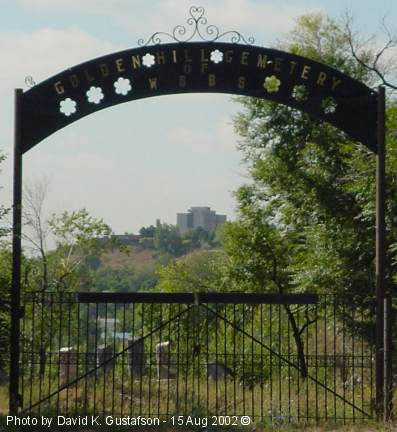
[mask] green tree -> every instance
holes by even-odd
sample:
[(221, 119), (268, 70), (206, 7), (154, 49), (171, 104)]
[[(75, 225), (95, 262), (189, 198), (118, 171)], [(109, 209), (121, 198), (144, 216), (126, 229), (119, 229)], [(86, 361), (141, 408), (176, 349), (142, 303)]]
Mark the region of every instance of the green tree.
[(223, 251), (215, 251), (199, 250), (173, 261), (167, 265), (161, 267), (156, 271), (159, 279), (156, 289), (162, 292), (191, 292), (222, 291), (230, 291), (231, 287), (227, 283), (227, 277), (225, 270), (227, 257)]
[(153, 238), (155, 234), (156, 227), (152, 225), (151, 225), (147, 227), (142, 227), (139, 231), (140, 236), (146, 238)]
[(186, 246), (192, 250), (200, 248), (210, 248), (214, 243), (214, 233), (211, 233), (201, 227), (196, 228), (188, 231), (183, 235), (183, 241)]
[[(0, 205), (0, 383), (5, 378), (8, 358), (9, 333), (10, 329), (9, 314), (10, 289), (11, 285), (11, 256), (8, 244), (4, 241), (10, 232), (10, 230), (5, 222), (4, 217), (8, 214), (10, 209), (5, 207), (4, 205)], [(4, 161), (5, 157), (4, 155), (0, 153), (0, 164)]]
[[(308, 115), (285, 106), (253, 98), (238, 98), (243, 110), (235, 118), (235, 128), (242, 138), (239, 147), (249, 168), (251, 183), (242, 187), (237, 193), (239, 217), (237, 222), (225, 225), (222, 235), (231, 266), (227, 274), (240, 288), (252, 291), (307, 292), (334, 293), (339, 299), (367, 306), (368, 310), (372, 310), (375, 282), (374, 259), (375, 219), (374, 208), (375, 186), (375, 157), (366, 148), (350, 141), (344, 134), (327, 124), (312, 119)], [(375, 83), (375, 76), (366, 66), (375, 54), (369, 50), (360, 50), (360, 63), (350, 52), (350, 41), (343, 29), (332, 20), (322, 15), (316, 14), (299, 17), (296, 26), (281, 48), (335, 67), (370, 86)], [(288, 307), (286, 309), (294, 335), (303, 377), (307, 370), (303, 353), (302, 329), (312, 323), (313, 319), (308, 315), (302, 328), (298, 328), (294, 315)], [(387, 170), (389, 198), (396, 196), (395, 138), (388, 136), (389, 157)], [(396, 205), (394, 198), (388, 201), (387, 215), (390, 243), (395, 245), (395, 229)], [(388, 286), (393, 287), (393, 263), (395, 251), (389, 249)], [(360, 328), (369, 339), (372, 339), (372, 321)], [(393, 104), (389, 104), (388, 113), (390, 123), (395, 115)]]
[(4, 247), (0, 249), (0, 291), (1, 295), (0, 308), (0, 383), (4, 380), (6, 373), (8, 356), (8, 352), (10, 329), (10, 310), (9, 306), (11, 285), (11, 256), (10, 251)]
[[(90, 216), (86, 209), (63, 213), (58, 215), (53, 214), (49, 219), (46, 215), (45, 206), (48, 186), (48, 182), (44, 179), (24, 188), (23, 216), (24, 224), (23, 235), (25, 242), (25, 247), (32, 257), (31, 262), (31, 274), (34, 284), (31, 289), (44, 291), (55, 290), (75, 290), (89, 285), (91, 271), (98, 263), (102, 252), (115, 245), (110, 227), (101, 219)], [(48, 245), (50, 240), (55, 241), (55, 248), (50, 249)]]
[(180, 234), (176, 227), (173, 225), (165, 223), (161, 223), (158, 219), (156, 223), (156, 228), (154, 236), (154, 244), (155, 248), (164, 253), (174, 256), (180, 256), (183, 252), (182, 239)]
[[(60, 334), (65, 334), (78, 325), (77, 303), (73, 300), (75, 291), (90, 291), (92, 287), (94, 269), (98, 263), (94, 257), (99, 258), (107, 246), (113, 247), (110, 227), (100, 219), (90, 216), (86, 209), (54, 215), (48, 220), (44, 217), (41, 204), (34, 208), (39, 209), (36, 213), (32, 212), (32, 218), (24, 220), (35, 222), (37, 230), (30, 233), (35, 254), (25, 260), (22, 285), (24, 291), (29, 290), (30, 294), (24, 304), (24, 324), (21, 337), (29, 344), (32, 352), (46, 352), (54, 341), (54, 328), (59, 329)], [(43, 232), (54, 237), (56, 248), (48, 249)], [(68, 314), (65, 313), (66, 307), (56, 308), (57, 298), (61, 299), (67, 306)], [(40, 235), (34, 238), (33, 234)]]
[(128, 292), (149, 291), (155, 287), (158, 279), (153, 269), (137, 269), (129, 267), (127, 268), (115, 269), (108, 267), (99, 267), (92, 276), (92, 291)]
[[(8, 213), (9, 215), (10, 210), (11, 209), (4, 206), (5, 205), (0, 205), (0, 240), (7, 236), (10, 232), (10, 227), (5, 224), (4, 218), (5, 218)], [(0, 164), (5, 160), (5, 156), (0, 152)], [(1, 169), (0, 172), (1, 174)]]
[[(288, 237), (292, 242), (288, 248), (293, 251), (293, 258), (285, 268), (289, 289), (302, 291), (335, 292), (357, 302), (369, 301), (374, 292), (375, 281), (374, 274), (374, 217), (375, 157), (362, 146), (348, 140), (344, 134), (327, 124), (312, 119), (308, 115), (285, 106), (253, 98), (239, 98), (243, 111), (235, 118), (235, 128), (243, 139), (240, 148), (248, 165), (252, 181), (251, 185), (243, 187), (237, 195), (239, 203), (240, 216), (253, 224), (262, 224), (267, 229), (271, 224), (283, 239)], [(348, 38), (343, 29), (332, 20), (321, 14), (300, 16), (295, 29), (281, 47), (291, 52), (305, 56), (335, 67), (368, 85), (374, 85), (376, 76), (352, 56)], [(395, 244), (395, 215), (396, 205), (392, 197), (396, 195), (395, 154), (395, 137), (388, 136), (388, 192), (390, 198), (387, 211), (389, 237)], [(390, 248), (388, 271), (388, 282), (392, 286), (394, 251)], [(360, 57), (363, 62), (370, 63), (373, 52), (361, 50)], [(388, 109), (390, 123), (392, 111), (396, 109), (391, 105)], [(257, 254), (256, 243), (252, 240), (252, 251)], [(262, 219), (257, 218), (260, 209)], [(259, 267), (264, 264), (257, 260)]]
[(85, 265), (88, 258), (94, 255), (98, 257), (109, 247), (113, 246), (112, 233), (110, 226), (105, 223), (102, 219), (91, 217), (86, 209), (76, 210), (78, 211), (64, 212), (59, 215), (53, 215), (49, 221), (49, 225), (56, 241), (56, 248), (48, 257), (52, 265), (52, 276), (51, 287), (57, 290), (61, 290), (66, 288), (71, 290), (76, 289), (88, 282), (89, 274)]
[[(297, 252), (295, 234), (287, 231), (283, 232), (273, 223), (269, 222), (270, 216), (265, 209), (255, 207), (249, 201), (249, 189), (241, 188), (240, 195), (241, 216), (238, 221), (225, 224), (222, 231), (225, 251), (229, 259), (226, 271), (227, 279), (244, 292), (268, 292), (287, 293), (295, 290), (291, 276), (291, 269), (299, 256)], [(289, 305), (284, 304), (283, 307), (288, 317), (296, 345), (302, 378), (307, 378), (307, 367), (304, 352), (304, 343), (301, 336), (304, 330), (315, 321), (307, 314), (301, 325), (299, 325), (294, 313)], [(242, 202), (248, 198), (247, 208)]]

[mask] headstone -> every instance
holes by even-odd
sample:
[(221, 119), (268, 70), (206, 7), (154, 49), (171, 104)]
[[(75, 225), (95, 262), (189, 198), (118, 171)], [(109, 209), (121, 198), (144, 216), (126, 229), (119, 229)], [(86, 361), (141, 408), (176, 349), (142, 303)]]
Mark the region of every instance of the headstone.
[(220, 363), (208, 363), (207, 366), (207, 376), (208, 378), (213, 380), (224, 379), (226, 375), (226, 369), (224, 365)]
[(76, 350), (72, 347), (62, 347), (59, 351), (59, 362), (60, 384), (63, 385), (69, 383), (77, 378), (77, 368), (78, 364), (77, 359), (77, 354)]
[(171, 341), (165, 341), (160, 343), (156, 345), (156, 358), (157, 364), (158, 380), (169, 379), (173, 379), (176, 377), (176, 373), (172, 369), (172, 362), (171, 345)]
[(113, 367), (115, 362), (113, 348), (109, 345), (99, 345), (97, 348), (97, 367), (101, 367), (100, 368), (97, 372), (103, 371), (107, 371)]
[(130, 372), (133, 377), (139, 378), (143, 375), (144, 371), (145, 360), (144, 339), (141, 337), (131, 337), (128, 341), (128, 363)]

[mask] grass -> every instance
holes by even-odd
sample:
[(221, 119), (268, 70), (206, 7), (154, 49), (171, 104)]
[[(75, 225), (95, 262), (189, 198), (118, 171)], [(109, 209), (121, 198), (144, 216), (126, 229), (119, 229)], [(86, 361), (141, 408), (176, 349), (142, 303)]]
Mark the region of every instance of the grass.
[(129, 252), (122, 252), (117, 249), (112, 250), (107, 252), (102, 255), (101, 259), (104, 266), (108, 266), (114, 269), (122, 269), (126, 268), (131, 267), (139, 269), (154, 269), (157, 263), (155, 258), (153, 256), (153, 250), (145, 249), (139, 246), (130, 246), (125, 249)]
[[(332, 418), (359, 420), (365, 418), (360, 411), (371, 412), (369, 390), (366, 386), (357, 390), (353, 400), (354, 387), (344, 389), (342, 393), (348, 401), (354, 400), (358, 409), (353, 409), (349, 404), (310, 380), (303, 380), (296, 376), (289, 381), (286, 377), (274, 375), (272, 380), (254, 384), (237, 382), (229, 378), (216, 381), (207, 379), (201, 374), (200, 379), (180, 373), (178, 379), (157, 381), (156, 371), (152, 370), (151, 374), (143, 376), (142, 380), (132, 379), (127, 371), (124, 372), (123, 387), (119, 370), (114, 377), (111, 371), (106, 374), (94, 374), (56, 395), (41, 405), (39, 414), (45, 412), (51, 413), (58, 404), (60, 412), (85, 413), (85, 408), (90, 412), (158, 415), (166, 415), (176, 413), (189, 414), (248, 415), (254, 418), (269, 418), (279, 423), (290, 422), (297, 418), (304, 421)], [(32, 387), (24, 386), (24, 406), (28, 407), (52, 393), (58, 387), (57, 376), (53, 375), (51, 380), (46, 379), (41, 382), (36, 378)]]
[[(271, 422), (269, 418), (263, 422), (258, 422), (254, 425), (247, 427), (209, 427), (205, 429), (201, 427), (193, 428), (172, 427), (166, 424), (155, 427), (124, 427), (120, 426), (86, 427), (51, 427), (51, 429), (46, 428), (28, 427), (19, 427), (5, 426), (8, 402), (7, 398), (8, 386), (0, 386), (0, 405), (1, 409), (0, 422), (0, 432), (13, 432), (51, 430), (51, 432), (63, 431), (90, 432), (119, 432), (135, 430), (140, 430), (148, 432), (169, 432), (173, 431), (186, 432), (201, 431), (216, 432), (220, 431), (227, 432), (265, 432), (269, 431), (286, 432), (331, 432), (335, 431), (340, 432), (397, 432), (397, 424), (368, 421), (364, 422), (360, 420), (355, 424), (351, 424), (345, 425), (322, 421), (315, 425), (308, 425), (303, 421), (298, 424), (277, 421)], [(66, 392), (64, 391), (60, 399), (61, 405), (66, 403)], [(75, 401), (72, 390), (70, 390), (72, 397), (69, 396), (69, 403)], [(142, 391), (146, 394), (146, 403), (148, 388), (146, 383)], [(206, 415), (196, 410), (195, 415), (199, 417)], [(175, 381), (171, 388), (171, 394), (175, 389)], [(155, 386), (152, 390), (159, 389)], [(162, 385), (165, 383), (155, 383), (158, 384)], [(130, 415), (128, 412), (123, 415)], [(181, 381), (180, 385), (185, 384)], [(90, 388), (90, 392), (94, 389)]]
[(8, 385), (0, 385), (0, 417), (6, 415), (8, 412), (8, 394), (9, 388), (8, 390)]

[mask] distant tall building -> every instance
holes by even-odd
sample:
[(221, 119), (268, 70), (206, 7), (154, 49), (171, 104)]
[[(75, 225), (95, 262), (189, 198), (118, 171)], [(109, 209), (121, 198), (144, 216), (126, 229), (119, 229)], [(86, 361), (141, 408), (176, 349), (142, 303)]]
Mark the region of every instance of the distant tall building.
[(200, 227), (204, 229), (209, 232), (214, 232), (217, 226), (221, 225), (226, 222), (226, 215), (219, 215), (213, 210), (209, 207), (191, 207), (188, 211), (188, 213), (177, 213), (177, 226), (182, 234), (183, 234), (192, 229)]

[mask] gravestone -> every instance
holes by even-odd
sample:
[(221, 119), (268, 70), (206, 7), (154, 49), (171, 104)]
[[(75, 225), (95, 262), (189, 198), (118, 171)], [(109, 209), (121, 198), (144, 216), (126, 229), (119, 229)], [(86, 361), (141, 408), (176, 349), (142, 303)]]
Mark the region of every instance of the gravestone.
[(77, 375), (77, 368), (78, 364), (77, 359), (77, 354), (76, 350), (72, 347), (62, 347), (59, 351), (59, 366), (60, 380), (60, 384), (63, 385), (72, 381), (76, 379)]
[(226, 370), (223, 364), (217, 363), (208, 363), (207, 366), (207, 377), (210, 379), (215, 380), (220, 379), (224, 379), (226, 375)]
[(234, 375), (232, 371), (223, 364), (221, 363), (208, 363), (207, 366), (207, 377), (212, 380), (224, 379), (227, 375), (233, 376)]
[(144, 339), (141, 337), (131, 337), (128, 341), (129, 346), (128, 347), (128, 363), (130, 372), (133, 377), (138, 378), (142, 376), (144, 372), (145, 358)]
[[(115, 362), (113, 348), (109, 345), (108, 345), (102, 344), (104, 345), (99, 345), (97, 348), (97, 366), (101, 366), (98, 372), (102, 370), (106, 372), (113, 367), (114, 367)], [(99, 365), (103, 364), (103, 366)]]
[(157, 370), (158, 380), (169, 379), (175, 379), (176, 374), (172, 367), (171, 341), (166, 341), (156, 344), (156, 354)]

